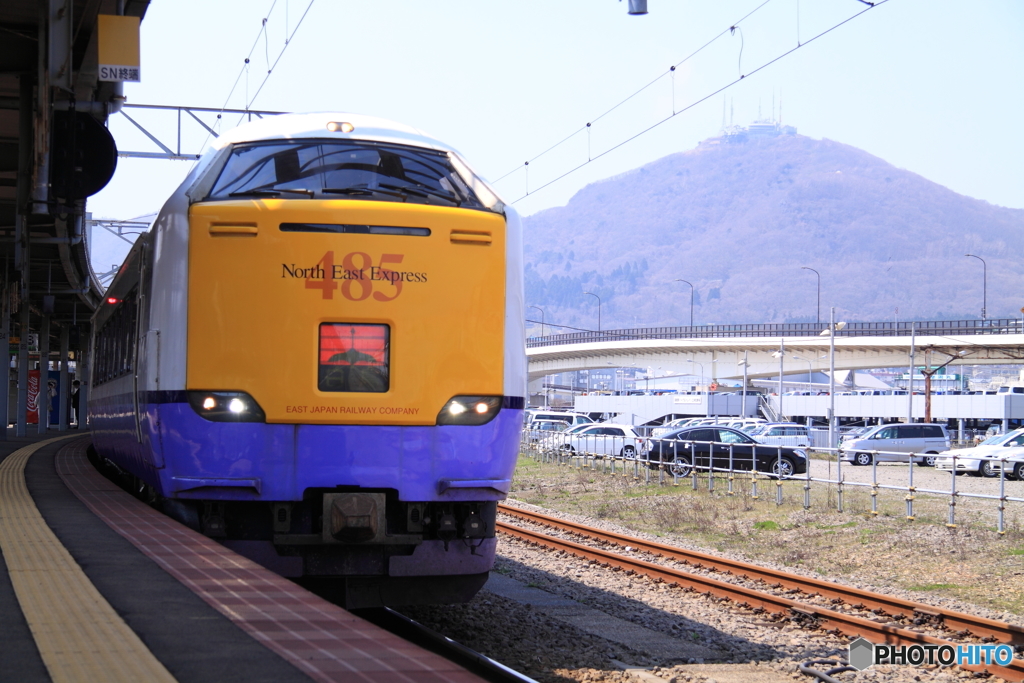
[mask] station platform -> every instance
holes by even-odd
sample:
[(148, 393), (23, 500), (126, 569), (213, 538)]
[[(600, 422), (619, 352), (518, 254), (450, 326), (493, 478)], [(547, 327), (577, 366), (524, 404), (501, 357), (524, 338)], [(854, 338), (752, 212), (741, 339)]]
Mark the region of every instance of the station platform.
[(326, 601), (148, 507), (97, 473), (86, 457), (89, 433), (55, 433), (0, 441), (0, 681), (37, 682), (131, 681), (228, 682), (356, 681), (369, 683), (481, 681), (478, 677), (443, 658), (407, 642)]

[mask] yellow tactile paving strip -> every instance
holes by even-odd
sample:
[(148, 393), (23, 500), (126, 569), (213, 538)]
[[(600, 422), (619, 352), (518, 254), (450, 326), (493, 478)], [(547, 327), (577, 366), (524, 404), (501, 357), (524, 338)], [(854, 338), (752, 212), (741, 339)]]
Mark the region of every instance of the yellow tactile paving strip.
[(73, 683), (101, 681), (135, 683), (142, 681), (174, 682), (174, 678), (103, 598), (47, 525), (29, 494), (24, 475), (25, 466), (32, 454), (50, 444), (71, 437), (61, 437), (29, 445), (11, 454), (0, 465), (0, 545), (15, 593), (44, 663), (54, 683)]

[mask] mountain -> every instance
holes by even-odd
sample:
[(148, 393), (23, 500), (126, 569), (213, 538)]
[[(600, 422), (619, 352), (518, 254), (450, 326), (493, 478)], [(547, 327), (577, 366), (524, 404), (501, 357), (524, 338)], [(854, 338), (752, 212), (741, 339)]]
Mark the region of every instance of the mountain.
[(983, 299), (983, 264), (965, 254), (976, 254), (987, 261), (987, 317), (1019, 317), (1024, 301), (1024, 210), (1004, 208), (959, 194), (851, 146), (789, 133), (763, 137), (742, 133), (706, 140), (690, 151), (673, 154), (629, 172), (586, 186), (565, 205), (525, 217), (526, 304), (543, 307), (547, 321), (596, 330), (597, 303), (585, 290), (601, 296), (602, 328), (687, 325), (690, 313), (690, 287), (677, 279), (694, 283), (694, 324), (814, 322), (816, 318), (816, 276), (801, 266), (817, 269), (821, 277), (821, 318), (827, 321), (829, 305), (837, 308), (837, 319), (865, 321), (979, 318)]

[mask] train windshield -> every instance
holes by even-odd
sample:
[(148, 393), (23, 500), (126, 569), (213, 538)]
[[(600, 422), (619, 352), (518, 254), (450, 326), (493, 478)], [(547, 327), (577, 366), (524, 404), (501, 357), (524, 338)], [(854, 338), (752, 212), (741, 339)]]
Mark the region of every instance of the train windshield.
[(250, 197), (287, 198), (337, 198), (416, 203), (477, 209), (488, 209), (458, 171), (447, 153), (425, 149), (360, 141), (331, 142), (311, 141), (240, 144), (233, 147), (231, 154), (206, 200), (224, 200)]

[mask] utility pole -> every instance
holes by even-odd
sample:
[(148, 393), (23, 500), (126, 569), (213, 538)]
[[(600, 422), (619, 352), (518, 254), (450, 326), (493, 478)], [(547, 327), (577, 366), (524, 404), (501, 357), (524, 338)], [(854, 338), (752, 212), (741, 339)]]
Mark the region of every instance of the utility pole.
[(923, 371), (924, 378), (925, 402), (924, 423), (931, 423), (931, 381), (932, 375), (937, 371), (931, 369), (931, 357), (932, 349), (929, 347), (925, 349), (925, 368)]
[(829, 426), (829, 448), (836, 448), (835, 435), (835, 346), (835, 310), (832, 306), (830, 309), (830, 325), (829, 329), (830, 339), (830, 349), (829, 353), (830, 365), (830, 380), (829, 395), (830, 403), (828, 420)]
[(913, 423), (913, 415), (914, 393), (913, 389), (915, 373), (915, 354), (916, 350), (915, 345), (916, 340), (915, 333), (915, 323), (911, 323), (911, 340), (910, 361), (908, 390), (908, 414), (907, 423)]
[(925, 379), (925, 415), (924, 420), (927, 424), (931, 422), (931, 382), (932, 376), (943, 370), (953, 361), (962, 357), (966, 352), (962, 351), (948, 360), (940, 366), (936, 368), (931, 368), (930, 358), (933, 349), (929, 348), (926, 351), (926, 364), (927, 368), (923, 372)]

